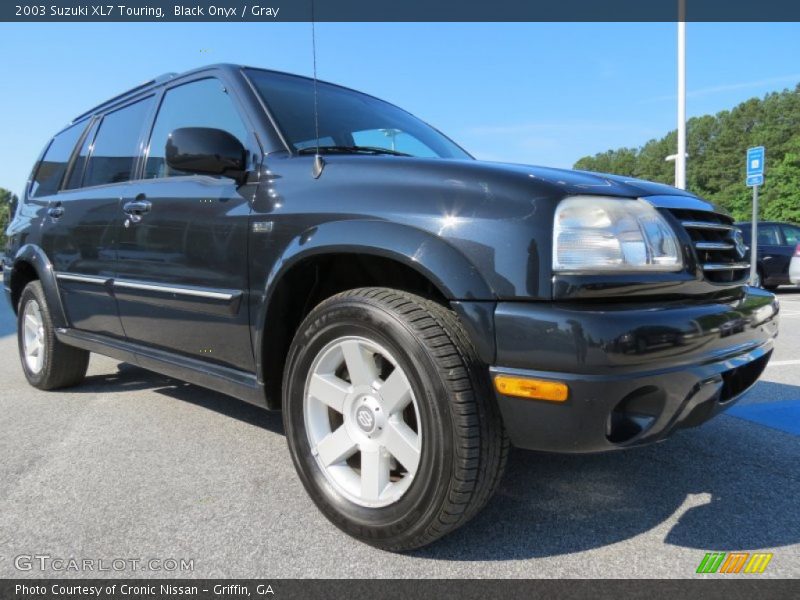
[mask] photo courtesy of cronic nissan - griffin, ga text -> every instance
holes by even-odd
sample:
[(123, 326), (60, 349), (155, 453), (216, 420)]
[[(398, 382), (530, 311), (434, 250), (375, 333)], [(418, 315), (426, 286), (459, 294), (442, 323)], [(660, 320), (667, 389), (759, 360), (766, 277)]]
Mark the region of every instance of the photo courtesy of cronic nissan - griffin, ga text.
[(8, 231), (3, 285), (17, 315), (20, 363), (30, 384), (45, 391), (81, 384), (92, 351), (224, 393), (283, 414), (285, 433), (296, 471), (317, 507), (343, 531), (374, 546), (399, 552), (428, 544), (468, 522), (490, 499), (502, 477), (509, 446), (561, 453), (589, 453), (628, 448), (663, 440), (677, 430), (699, 425), (727, 408), (755, 383), (769, 361), (778, 327), (778, 304), (771, 292), (748, 286), (749, 252), (731, 218), (693, 194), (664, 185), (615, 176), (476, 160), (442, 133), (394, 105), (343, 87), (281, 72), (217, 64), (185, 73), (160, 76), (81, 114), (49, 141), (36, 163)]

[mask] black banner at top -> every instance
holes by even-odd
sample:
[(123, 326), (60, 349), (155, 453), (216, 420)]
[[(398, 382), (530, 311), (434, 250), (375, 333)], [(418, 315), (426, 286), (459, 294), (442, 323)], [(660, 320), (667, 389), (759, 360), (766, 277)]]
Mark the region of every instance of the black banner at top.
[[(757, 22), (800, 21), (800, 0), (366, 0), (314, 0), (314, 20), (321, 22), (651, 22), (689, 21), (704, 22)], [(313, 0), (5, 0), (0, 5), (0, 20), (10, 22), (294, 22), (311, 21)], [(681, 4), (685, 4), (685, 18), (679, 18)]]

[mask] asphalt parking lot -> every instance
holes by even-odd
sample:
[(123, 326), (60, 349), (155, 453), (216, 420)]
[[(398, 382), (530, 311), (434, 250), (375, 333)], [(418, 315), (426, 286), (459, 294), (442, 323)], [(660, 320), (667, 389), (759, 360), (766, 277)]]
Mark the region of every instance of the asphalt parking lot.
[[(307, 497), (292, 468), (279, 417), (227, 397), (94, 354), (85, 384), (62, 392), (41, 392), (28, 386), (18, 364), (14, 316), (3, 298), (0, 308), (0, 577), (57, 576), (325, 577), (344, 578), (381, 577), (691, 577), (707, 551), (767, 551), (775, 554), (764, 575), (720, 575), (716, 577), (800, 577), (800, 289), (779, 291), (782, 308), (781, 334), (770, 367), (734, 415), (726, 414), (697, 429), (685, 430), (659, 446), (608, 455), (562, 456), (513, 451), (504, 483), (490, 505), (467, 526), (432, 547), (406, 555), (392, 555), (353, 541), (327, 522)], [(137, 570), (67, 573), (33, 563), (29, 572), (16, 569), (18, 555), (87, 559), (193, 560), (193, 571)]]

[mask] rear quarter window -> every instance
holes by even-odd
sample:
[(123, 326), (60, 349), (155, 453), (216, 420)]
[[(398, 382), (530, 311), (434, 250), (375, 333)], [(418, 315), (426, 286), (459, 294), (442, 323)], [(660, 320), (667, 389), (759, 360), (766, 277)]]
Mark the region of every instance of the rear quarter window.
[(83, 121), (66, 129), (54, 137), (36, 169), (29, 192), (30, 197), (48, 196), (57, 192), (60, 186), (76, 145), (87, 125), (87, 121)]

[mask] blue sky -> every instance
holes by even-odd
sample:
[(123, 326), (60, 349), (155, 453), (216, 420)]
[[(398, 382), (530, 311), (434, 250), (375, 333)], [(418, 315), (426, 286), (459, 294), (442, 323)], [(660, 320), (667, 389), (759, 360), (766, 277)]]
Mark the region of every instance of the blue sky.
[[(461, 24), (457, 23), (361, 24), (321, 23), (317, 25), (318, 70), (320, 78), (359, 89), (398, 104), (445, 131), (479, 158), (569, 167), (581, 156), (621, 146), (637, 146), (675, 127), (676, 27), (673, 23)], [(3, 141), (0, 157), (0, 186), (19, 192), (38, 153), (50, 136), (80, 113), (103, 100), (165, 71), (179, 71), (214, 62), (237, 62), (311, 75), (310, 23), (4, 24), (0, 24), (0, 74), (4, 83), (0, 101), (0, 131)], [(800, 24), (689, 24), (687, 28), (688, 116), (718, 112), (748, 98), (800, 83)]]

